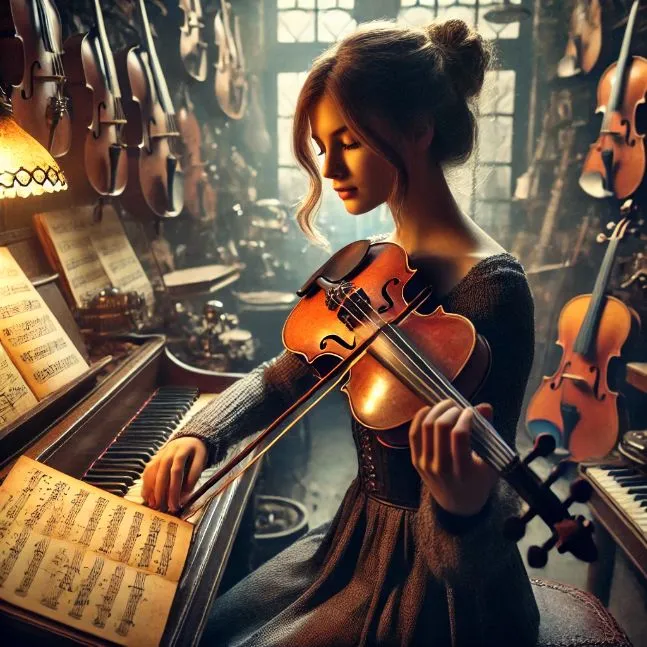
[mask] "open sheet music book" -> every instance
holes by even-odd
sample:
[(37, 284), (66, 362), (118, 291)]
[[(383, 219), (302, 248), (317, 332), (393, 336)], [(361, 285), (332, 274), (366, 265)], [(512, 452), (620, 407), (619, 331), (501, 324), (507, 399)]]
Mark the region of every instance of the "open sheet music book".
[(6, 246), (0, 248), (0, 427), (16, 418), (40, 400), (85, 372), (88, 368), (87, 363)]
[(186, 522), (108, 493), (23, 456), (16, 463), (0, 488), (0, 599), (74, 628), (120, 644), (141, 647), (158, 645), (162, 635), (189, 549), (193, 526)]
[(35, 227), (49, 261), (63, 278), (68, 293), (76, 307), (82, 307), (104, 287), (116, 287), (124, 292), (135, 291), (143, 296), (150, 314), (153, 306), (153, 288), (127, 236), (117, 213), (112, 205), (107, 204), (102, 207), (102, 218), (96, 223), (94, 219), (94, 206), (88, 206), (34, 215)]

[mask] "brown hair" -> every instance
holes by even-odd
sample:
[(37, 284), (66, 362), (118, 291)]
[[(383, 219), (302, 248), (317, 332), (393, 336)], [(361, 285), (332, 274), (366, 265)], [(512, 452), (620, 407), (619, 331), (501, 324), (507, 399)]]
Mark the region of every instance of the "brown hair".
[(297, 208), (297, 221), (307, 237), (324, 247), (327, 242), (315, 226), (316, 213), (321, 201), (322, 183), (311, 140), (309, 113), (325, 92), (331, 97), (345, 122), (362, 143), (393, 165), (397, 173), (392, 196), (397, 214), (406, 194), (408, 179), (404, 164), (392, 141), (380, 134), (380, 124), (387, 124), (396, 137), (410, 137), (423, 125), (434, 125), (434, 134), (429, 153), (436, 162), (446, 167), (463, 163), (470, 157), (476, 140), (477, 124), (470, 102), (480, 93), (492, 54), (491, 46), (461, 19), (432, 23), (423, 28), (413, 28), (386, 21), (374, 21), (360, 25), (357, 30), (329, 48), (315, 60), (298, 97), (293, 124), (293, 149), (297, 161), (310, 178), (309, 190)]

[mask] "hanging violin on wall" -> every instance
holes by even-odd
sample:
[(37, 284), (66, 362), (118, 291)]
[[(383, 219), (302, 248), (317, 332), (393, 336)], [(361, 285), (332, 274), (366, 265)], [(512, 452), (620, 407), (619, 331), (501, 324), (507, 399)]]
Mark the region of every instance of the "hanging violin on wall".
[(227, 0), (220, 0), (220, 10), (217, 14), (214, 21), (215, 43), (218, 48), (218, 60), (214, 65), (216, 70), (215, 83), (215, 91), (218, 102), (225, 115), (232, 119), (238, 120), (244, 116), (247, 104), (248, 86), (245, 74), (245, 64), (240, 33), (240, 25), (237, 15), (232, 18), (231, 5)]
[(125, 135), (128, 148), (129, 172), (128, 184), (122, 198), (124, 205), (132, 214), (142, 218), (169, 217), (177, 216), (181, 212), (183, 204), (183, 176), (179, 162), (180, 148), (180, 135), (170, 94), (157, 54), (144, 0), (137, 0), (138, 16), (144, 35), (143, 44), (120, 51), (115, 57), (120, 86), (123, 93), (123, 105), (127, 120)]
[(564, 54), (557, 67), (557, 76), (564, 78), (570, 77), (582, 73), (586, 74), (590, 73), (600, 60), (603, 48), (603, 10), (600, 0), (576, 0), (571, 14), (569, 28), (569, 35)]
[(203, 21), (203, 14), (201, 0), (179, 0), (179, 8), (184, 16), (180, 29), (180, 56), (187, 73), (194, 79), (198, 81), (205, 81), (207, 77), (207, 51), (208, 45), (204, 38), (205, 25)]
[(177, 120), (182, 139), (182, 155), (181, 159), (184, 176), (184, 209), (194, 218), (202, 222), (212, 221), (216, 218), (217, 210), (217, 194), (210, 182), (206, 169), (207, 163), (202, 160), (202, 144), (201, 129), (194, 113), (194, 106), (185, 87), (184, 105), (178, 111)]
[(609, 241), (592, 293), (575, 297), (566, 303), (559, 316), (557, 344), (563, 348), (559, 366), (552, 376), (544, 377), (541, 385), (530, 401), (526, 416), (527, 426), (533, 436), (548, 432), (578, 461), (600, 458), (608, 454), (617, 442), (622, 423), (618, 410), (618, 393), (609, 386), (609, 370), (611, 359), (620, 356), (623, 348), (640, 324), (638, 314), (620, 300), (606, 293), (618, 245), (628, 231), (634, 232), (630, 216), (631, 204), (623, 208), (624, 217), (616, 224), (608, 237), (601, 235), (598, 239)]
[(603, 117), (599, 138), (591, 147), (584, 162), (579, 182), (580, 186), (586, 193), (595, 198), (607, 198), (615, 195), (618, 199), (624, 199), (632, 195), (642, 183), (645, 172), (645, 157), (644, 136), (636, 129), (636, 114), (638, 106), (646, 101), (647, 93), (647, 59), (639, 56), (629, 56), (630, 45), (640, 0), (635, 0), (631, 8), (618, 61), (606, 69), (598, 84), (596, 113), (601, 113)]
[[(68, 152), (71, 142), (71, 125), (67, 99), (62, 91), (66, 80), (63, 63), (63, 50), (61, 38), (61, 24), (58, 12), (52, 0), (5, 0), (0, 6), (0, 28), (4, 34), (14, 35), (22, 41), (24, 58), (13, 61), (3, 61), (3, 69), (24, 64), (21, 76), (22, 80), (11, 94), (14, 118), (23, 128), (49, 150), (54, 157), (61, 157)], [(9, 76), (16, 77), (18, 70), (12, 70)]]
[(128, 163), (123, 136), (126, 120), (121, 101), (121, 93), (112, 51), (108, 41), (103, 15), (99, 0), (93, 0), (95, 26), (89, 33), (74, 35), (66, 40), (64, 61), (68, 79), (66, 87), (71, 99), (73, 112), (73, 131), (71, 152), (61, 161), (68, 177), (71, 188), (77, 194), (94, 198), (98, 196), (119, 196), (124, 190), (128, 176)]

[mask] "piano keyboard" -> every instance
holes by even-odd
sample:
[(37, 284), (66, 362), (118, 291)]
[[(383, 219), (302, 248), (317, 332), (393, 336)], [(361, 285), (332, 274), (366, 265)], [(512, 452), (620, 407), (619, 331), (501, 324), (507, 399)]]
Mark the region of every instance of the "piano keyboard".
[(647, 535), (647, 474), (630, 466), (609, 466), (601, 465), (597, 467), (586, 467), (586, 474), (611, 500), (615, 505), (643, 535)]
[[(198, 395), (198, 390), (193, 388), (173, 387), (161, 387), (146, 404), (115, 438), (114, 442), (105, 451), (93, 464), (81, 480), (137, 503), (143, 503), (141, 496), (141, 476), (146, 465), (172, 434), (180, 429), (190, 418), (215, 397), (215, 393)], [(208, 469), (201, 475), (201, 482), (209, 477)]]

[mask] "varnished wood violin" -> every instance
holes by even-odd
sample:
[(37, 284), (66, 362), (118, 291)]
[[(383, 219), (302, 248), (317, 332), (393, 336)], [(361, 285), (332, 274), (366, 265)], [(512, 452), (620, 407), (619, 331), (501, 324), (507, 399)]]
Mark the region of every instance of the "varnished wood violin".
[[(381, 442), (390, 446), (408, 446), (407, 425), (422, 406), (450, 398), (461, 408), (471, 407), (468, 400), (482, 384), (489, 370), (490, 354), (487, 341), (478, 336), (472, 323), (462, 316), (445, 312), (441, 306), (426, 316), (416, 311), (432, 292), (409, 266), (406, 252), (396, 244), (385, 242), (370, 245), (368, 241), (357, 241), (339, 251), (296, 292), (302, 297), (286, 321), (283, 331), (284, 344), (289, 350), (302, 356), (323, 377), (305, 394), (252, 442), (241, 454), (230, 461), (184, 502), (183, 510), (187, 510), (214, 485), (227, 478), (214, 494), (221, 491), (242, 472), (233, 475), (229, 472), (263, 442), (263, 451), (255, 455), (245, 468), (255, 461), (324, 396), (341, 382), (350, 402), (352, 414), (361, 424), (373, 430)], [(596, 559), (596, 549), (591, 537), (592, 527), (584, 518), (571, 516), (567, 508), (575, 501), (585, 501), (590, 493), (590, 487), (584, 480), (573, 483), (570, 498), (562, 503), (549, 488), (560, 475), (564, 466), (556, 468), (543, 484), (528, 465), (538, 456), (550, 454), (556, 445), (551, 436), (543, 436), (523, 461), (482, 415), (475, 411), (472, 438), (473, 450), (515, 488), (530, 506), (522, 517), (508, 519), (505, 530), (507, 536), (518, 540), (524, 533), (528, 521), (538, 515), (550, 529), (552, 537), (541, 546), (532, 546), (528, 554), (529, 564), (539, 567), (545, 564), (549, 550), (556, 544), (559, 552), (569, 551), (584, 562)]]

